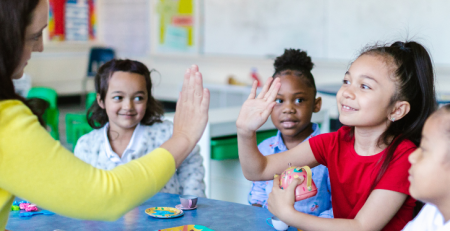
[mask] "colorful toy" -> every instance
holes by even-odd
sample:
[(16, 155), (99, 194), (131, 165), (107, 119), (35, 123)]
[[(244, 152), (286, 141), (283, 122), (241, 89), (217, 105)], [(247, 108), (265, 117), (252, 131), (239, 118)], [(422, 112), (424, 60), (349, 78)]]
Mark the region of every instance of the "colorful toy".
[(294, 178), (298, 178), (304, 180), (295, 188), (295, 201), (299, 201), (315, 196), (317, 193), (317, 188), (315, 184), (312, 179), (312, 172), (308, 166), (300, 167), (291, 167), (291, 165), (289, 162), (289, 168), (284, 171), (280, 177), (280, 189), (287, 188)]
[(20, 201), (19, 206), (21, 210), (25, 210), (26, 208), (27, 207), (31, 204), (27, 202), (21, 202)]
[(25, 209), (26, 212), (31, 212), (38, 211), (38, 209), (36, 205), (34, 204), (29, 204)]
[(27, 212), (19, 213), (19, 216), (22, 217), (30, 217), (34, 215), (40, 215), (38, 214), (48, 215), (52, 215), (55, 213), (45, 210), (40, 210), (42, 211), (34, 212)]

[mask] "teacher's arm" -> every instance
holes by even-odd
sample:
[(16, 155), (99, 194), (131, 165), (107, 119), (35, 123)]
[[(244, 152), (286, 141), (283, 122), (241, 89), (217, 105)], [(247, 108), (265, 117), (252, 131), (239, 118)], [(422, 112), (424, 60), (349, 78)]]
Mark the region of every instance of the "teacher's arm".
[(40, 124), (37, 119), (25, 105), (18, 101), (13, 100), (0, 102), (0, 188), (14, 195), (35, 203), (39, 206), (62, 215), (80, 219), (101, 220), (114, 220), (119, 218), (126, 212), (139, 205), (159, 191), (172, 176), (176, 168), (192, 150), (200, 137), (206, 125), (209, 102), (209, 92), (202, 87), (202, 79), (197, 67), (193, 67), (185, 75), (183, 88), (175, 116), (173, 137), (157, 149), (147, 155), (109, 171), (99, 170), (80, 160), (54, 140)]

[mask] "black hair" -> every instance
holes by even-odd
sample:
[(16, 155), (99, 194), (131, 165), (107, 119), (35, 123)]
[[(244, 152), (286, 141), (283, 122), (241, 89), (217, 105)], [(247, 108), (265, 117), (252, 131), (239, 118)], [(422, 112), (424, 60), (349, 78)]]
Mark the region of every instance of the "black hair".
[(372, 188), (374, 188), (386, 171), (391, 161), (396, 148), (405, 140), (411, 140), (417, 147), (420, 142), (422, 129), (426, 120), (437, 108), (437, 103), (435, 95), (434, 78), (434, 72), (431, 58), (425, 47), (418, 43), (413, 41), (402, 42), (398, 41), (390, 45), (377, 45), (368, 47), (363, 50), (359, 57), (363, 55), (373, 55), (382, 57), (388, 66), (392, 68), (392, 76), (396, 86), (396, 90), (390, 101), (392, 106), (398, 101), (407, 101), (410, 105), (410, 111), (401, 119), (390, 124), (384, 133), (379, 137), (378, 144), (384, 144), (389, 145), (386, 151), (380, 159), (378, 163), (382, 163)]
[(22, 97), (16, 94), (12, 79), (14, 72), (20, 63), (25, 43), (26, 30), (27, 26), (31, 24), (33, 16), (33, 12), (39, 3), (39, 0), (1, 0), (0, 3), (0, 100), (8, 100), (13, 99), (21, 101), (30, 108), (33, 113), (37, 116), (41, 124), (44, 125), (44, 122), (42, 118), (30, 104)]
[[(142, 75), (145, 79), (146, 83), (146, 87), (148, 94), (146, 109), (144, 116), (140, 123), (144, 125), (151, 125), (157, 122), (162, 122), (161, 117), (164, 113), (162, 104), (155, 99), (152, 95), (151, 71), (142, 63), (137, 61), (125, 59), (126, 60), (114, 59), (107, 62), (100, 67), (95, 77), (95, 89), (97, 94), (100, 94), (100, 100), (104, 102), (109, 85), (109, 81), (113, 74), (118, 71), (134, 73)], [(93, 104), (88, 110), (87, 115), (88, 122), (90, 126), (96, 129), (103, 127), (109, 120), (105, 109), (101, 108), (96, 99)]]
[(284, 54), (276, 58), (274, 63), (274, 67), (275, 71), (273, 75), (274, 79), (275, 78), (282, 75), (293, 75), (299, 77), (304, 78), (307, 85), (310, 87), (314, 88), (314, 96), (316, 96), (317, 91), (313, 75), (312, 75), (311, 71), (314, 65), (311, 60), (311, 57), (308, 56), (306, 51), (303, 51), (299, 49), (285, 49)]

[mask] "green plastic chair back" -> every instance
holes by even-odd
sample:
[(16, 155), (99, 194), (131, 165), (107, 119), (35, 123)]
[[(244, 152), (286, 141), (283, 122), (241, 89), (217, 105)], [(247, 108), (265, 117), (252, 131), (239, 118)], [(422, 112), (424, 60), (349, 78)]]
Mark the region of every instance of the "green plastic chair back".
[(87, 111), (91, 106), (96, 100), (97, 95), (96, 92), (90, 92), (87, 95), (86, 100), (86, 104), (85, 106)]
[(44, 100), (48, 102), (49, 104), (49, 108), (47, 108), (43, 116), (43, 118), (45, 122), (50, 128), (50, 133), (53, 138), (57, 140), (59, 140), (59, 111), (57, 107), (57, 94), (55, 90), (51, 88), (43, 87), (32, 87), (28, 93), (27, 98), (39, 98)]
[(74, 138), (73, 149), (74, 149), (79, 138), (84, 135), (92, 131), (93, 129), (87, 122), (85, 123), (77, 124), (77, 125), (73, 127), (73, 140)]
[(45, 100), (50, 103), (50, 108), (57, 108), (57, 93), (54, 89), (45, 87), (32, 87), (28, 93), (27, 98), (39, 98)]

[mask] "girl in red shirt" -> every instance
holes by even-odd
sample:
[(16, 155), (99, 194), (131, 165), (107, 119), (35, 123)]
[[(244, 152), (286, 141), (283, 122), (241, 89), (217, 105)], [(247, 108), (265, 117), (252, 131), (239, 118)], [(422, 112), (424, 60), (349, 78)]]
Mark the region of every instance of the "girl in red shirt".
[[(237, 122), (239, 151), (240, 160), (245, 177), (253, 181), (275, 179), (273, 191), (269, 196), (268, 205), (270, 211), (289, 225), (306, 230), (400, 230), (412, 219), (415, 201), (409, 194), (408, 170), (410, 166), (408, 155), (419, 145), (421, 131), (426, 119), (436, 108), (433, 67), (429, 54), (421, 44), (414, 42), (396, 42), (389, 46), (375, 46), (365, 49), (345, 73), (342, 87), (336, 95), (340, 122), (346, 126), (333, 133), (319, 135), (285, 152), (264, 157), (257, 149), (255, 132), (267, 119), (275, 103), (274, 100), (280, 87), (279, 79), (267, 81), (260, 94), (256, 97), (256, 85), (253, 85), (252, 92), (242, 108)], [(299, 212), (294, 209), (294, 188), (301, 181), (297, 180), (284, 191), (279, 188), (277, 176), (288, 167), (288, 162), (295, 166), (308, 166), (313, 167), (322, 164), (328, 167), (331, 181), (332, 201), (335, 219), (320, 218)]]

